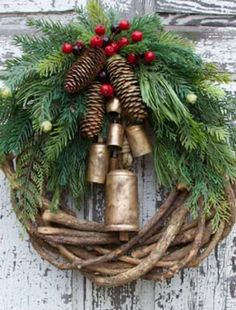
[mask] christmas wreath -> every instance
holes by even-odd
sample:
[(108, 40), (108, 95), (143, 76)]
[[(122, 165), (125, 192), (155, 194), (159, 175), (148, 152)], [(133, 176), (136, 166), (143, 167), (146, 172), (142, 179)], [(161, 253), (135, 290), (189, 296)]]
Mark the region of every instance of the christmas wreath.
[[(76, 8), (77, 16), (74, 21), (66, 25), (59, 22), (44, 20), (28, 20), (28, 26), (35, 28), (41, 33), (30, 36), (15, 36), (14, 42), (22, 48), (22, 56), (7, 60), (5, 73), (1, 76), (5, 84), (0, 93), (0, 165), (10, 183), (12, 205), (18, 218), (26, 229), (35, 248), (42, 257), (61, 269), (80, 269), (82, 273), (100, 286), (118, 286), (140, 278), (159, 280), (168, 278), (183, 268), (197, 266), (230, 231), (235, 221), (236, 212), (234, 190), (236, 175), (235, 142), (234, 137), (235, 105), (234, 98), (220, 88), (219, 84), (231, 81), (227, 74), (220, 73), (214, 64), (205, 62), (195, 53), (193, 43), (178, 35), (164, 30), (157, 14), (136, 17), (131, 21), (121, 20), (113, 10), (105, 12), (96, 1), (89, 1), (86, 9)], [(133, 167), (133, 159), (151, 153), (156, 179), (169, 193), (158, 211), (143, 227), (139, 228), (137, 180)], [(92, 183), (105, 184), (106, 201), (105, 222), (101, 223), (78, 218), (67, 206), (65, 197), (72, 197), (78, 206)]]

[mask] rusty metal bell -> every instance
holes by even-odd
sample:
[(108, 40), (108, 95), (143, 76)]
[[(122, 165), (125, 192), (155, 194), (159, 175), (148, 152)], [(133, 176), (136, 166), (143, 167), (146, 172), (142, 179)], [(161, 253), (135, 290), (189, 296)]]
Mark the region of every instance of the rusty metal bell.
[(133, 125), (126, 127), (126, 133), (133, 157), (138, 157), (143, 156), (152, 152), (152, 146), (143, 126), (141, 125)]
[(107, 145), (112, 148), (121, 148), (123, 144), (124, 131), (124, 127), (119, 123), (110, 123), (109, 126), (107, 142)]
[(107, 177), (106, 186), (106, 199), (105, 220), (106, 230), (109, 231), (130, 232), (139, 230), (139, 216), (138, 199), (137, 178), (134, 173), (127, 170), (114, 170), (108, 173)]
[(87, 181), (89, 182), (103, 184), (105, 183), (109, 165), (109, 149), (108, 149), (106, 144), (98, 143), (93, 143), (95, 144), (91, 144), (89, 152), (88, 166), (87, 171)]
[(115, 97), (114, 97), (108, 101), (106, 106), (106, 110), (108, 114), (118, 115), (121, 114), (121, 105), (119, 99)]

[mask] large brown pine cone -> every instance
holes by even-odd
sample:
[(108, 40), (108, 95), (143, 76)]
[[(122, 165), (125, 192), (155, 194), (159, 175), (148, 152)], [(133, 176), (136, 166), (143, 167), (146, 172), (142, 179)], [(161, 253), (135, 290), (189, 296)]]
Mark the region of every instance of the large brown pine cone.
[(141, 91), (140, 90), (139, 83), (135, 76), (132, 68), (127, 62), (124, 58), (118, 55), (115, 55), (108, 60), (107, 70), (112, 84), (119, 99), (122, 105), (122, 112), (131, 122), (136, 121), (142, 121), (146, 118), (147, 114), (145, 107), (142, 101)]
[(81, 121), (80, 127), (81, 131), (81, 135), (87, 138), (93, 138), (97, 136), (100, 132), (102, 127), (104, 113), (105, 111), (105, 105), (104, 98), (100, 93), (100, 88), (101, 84), (98, 82), (94, 82), (89, 88), (87, 92), (87, 103), (86, 114), (85, 118)]
[(106, 62), (106, 57), (104, 51), (100, 48), (88, 48), (85, 52), (79, 59), (78, 61), (73, 64), (67, 75), (65, 82), (64, 87), (67, 92), (72, 94), (80, 91), (89, 85), (97, 76), (104, 66)]

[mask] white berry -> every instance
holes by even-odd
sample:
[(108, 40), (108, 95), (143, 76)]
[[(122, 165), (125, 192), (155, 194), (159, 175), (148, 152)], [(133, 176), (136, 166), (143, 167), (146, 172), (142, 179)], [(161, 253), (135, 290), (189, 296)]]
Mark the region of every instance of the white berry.
[(197, 95), (193, 93), (189, 93), (186, 97), (187, 102), (193, 104), (197, 101)]
[(43, 121), (41, 124), (41, 130), (45, 133), (47, 133), (51, 131), (52, 129), (52, 123), (49, 121)]

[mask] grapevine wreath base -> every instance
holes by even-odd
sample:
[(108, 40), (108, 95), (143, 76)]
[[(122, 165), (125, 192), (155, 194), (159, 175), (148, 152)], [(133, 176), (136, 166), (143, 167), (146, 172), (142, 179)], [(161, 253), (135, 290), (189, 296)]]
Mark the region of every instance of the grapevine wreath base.
[[(217, 245), (219, 241), (228, 235), (235, 221), (236, 214), (234, 190), (236, 179), (236, 125), (235, 98), (223, 90), (219, 85), (230, 81), (229, 75), (219, 72), (214, 64), (206, 63), (195, 52), (192, 42), (165, 30), (156, 14), (134, 17), (132, 21), (120, 19), (115, 12), (104, 11), (97, 0), (89, 0), (86, 9), (77, 9), (77, 19), (65, 25), (58, 22), (42, 20), (29, 20), (28, 25), (38, 30), (40, 35), (14, 37), (15, 43), (22, 47), (22, 56), (7, 60), (5, 71), (0, 78), (4, 80), (4, 86), (0, 91), (0, 165), (10, 183), (13, 208), (19, 220), (27, 230), (33, 245), (41, 256), (60, 269), (77, 269), (98, 285), (110, 287), (119, 286), (140, 278), (155, 280), (167, 279), (183, 268), (197, 266)], [(134, 172), (134, 159), (152, 155), (153, 170), (158, 184), (171, 192), (153, 217), (142, 229), (139, 225), (138, 180)], [(80, 219), (66, 206), (65, 197), (70, 197), (79, 209), (84, 197), (88, 197), (91, 183), (104, 186), (105, 199), (104, 224)]]
[[(154, 216), (127, 242), (120, 242), (118, 233), (106, 231), (104, 224), (78, 218), (66, 205), (62, 205), (58, 213), (52, 213), (48, 208), (50, 203), (48, 199), (44, 198), (43, 208), (40, 208), (36, 222), (27, 222), (27, 229), (32, 245), (41, 257), (60, 269), (65, 270), (79, 269), (82, 274), (98, 285), (106, 287), (113, 287), (120, 286), (141, 278), (149, 280), (160, 281), (170, 278), (176, 273), (185, 268), (196, 267), (211, 253), (220, 241), (228, 236), (236, 220), (235, 185), (225, 187), (225, 195), (230, 207), (230, 220), (222, 221), (217, 231), (213, 233), (211, 222), (213, 215), (206, 217), (201, 211), (202, 200), (199, 198), (199, 217), (193, 220), (184, 204), (190, 194), (181, 184), (171, 191)], [(1, 169), (12, 183), (15, 173), (12, 158), (8, 157)], [(12, 203), (14, 208), (15, 190), (19, 189), (12, 187)]]

